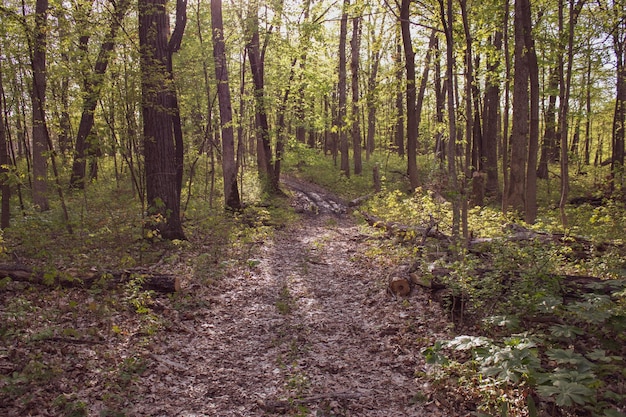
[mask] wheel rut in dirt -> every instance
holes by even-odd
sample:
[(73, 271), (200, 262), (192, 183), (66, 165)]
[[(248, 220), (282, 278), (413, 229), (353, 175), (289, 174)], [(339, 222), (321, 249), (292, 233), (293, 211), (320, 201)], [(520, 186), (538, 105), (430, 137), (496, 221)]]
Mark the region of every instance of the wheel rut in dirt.
[(301, 183), (289, 183), (296, 195), (294, 201), (316, 202), (315, 194), (325, 203), (303, 215), (300, 221), (279, 232), (259, 248), (255, 266), (244, 275), (233, 274), (218, 283), (207, 298), (207, 306), (189, 318), (178, 317), (154, 345), (151, 364), (140, 384), (142, 403), (136, 405), (135, 412), (154, 415), (219, 416), (308, 415), (325, 416), (419, 416), (453, 415), (439, 411), (434, 404), (415, 401), (421, 391), (415, 379), (415, 371), (424, 371), (425, 366), (415, 339), (432, 340), (445, 328), (445, 321), (435, 305), (429, 303), (425, 295), (414, 294), (408, 301), (394, 300), (386, 292), (386, 270), (365, 254), (363, 242), (367, 237), (351, 217), (341, 214), (345, 208), (340, 201), (317, 189), (303, 188)]

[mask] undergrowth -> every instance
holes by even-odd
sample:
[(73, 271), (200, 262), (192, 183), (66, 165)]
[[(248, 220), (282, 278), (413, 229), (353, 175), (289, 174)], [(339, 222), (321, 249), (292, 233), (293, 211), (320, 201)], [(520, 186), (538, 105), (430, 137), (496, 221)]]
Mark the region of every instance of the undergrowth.
[[(602, 205), (578, 204), (567, 206), (568, 227), (563, 229), (556, 206), (555, 182), (540, 182), (540, 212), (536, 224), (526, 224), (513, 214), (503, 214), (499, 207), (473, 207), (467, 211), (468, 229), (476, 245), (430, 238), (426, 240), (416, 231), (434, 224), (439, 231), (450, 235), (453, 209), (435, 172), (424, 176), (423, 187), (409, 194), (405, 176), (395, 174), (404, 170), (405, 162), (394, 157), (366, 162), (363, 176), (346, 178), (335, 171), (332, 158), (298, 146), (291, 164), (294, 174), (333, 188), (338, 193), (350, 189), (349, 198), (372, 194), (371, 170), (376, 163), (382, 168), (382, 190), (356, 209), (385, 221), (408, 226), (401, 235), (381, 230), (372, 232), (380, 238), (369, 242), (367, 254), (390, 268), (407, 265), (426, 283), (437, 282), (442, 291), (430, 289), (448, 311), (454, 325), (453, 338), (441, 340), (422, 351), (430, 368), (416, 373), (417, 380), (432, 385), (435, 394), (421, 394), (423, 401), (443, 399), (448, 395), (476, 410), (475, 416), (626, 416), (626, 375), (624, 364), (626, 357), (626, 255), (624, 237), (626, 233), (626, 205), (620, 200), (604, 198)], [(598, 183), (603, 174), (573, 177), (574, 196), (593, 196), (603, 189)], [(526, 239), (510, 239), (519, 229), (531, 237)]]

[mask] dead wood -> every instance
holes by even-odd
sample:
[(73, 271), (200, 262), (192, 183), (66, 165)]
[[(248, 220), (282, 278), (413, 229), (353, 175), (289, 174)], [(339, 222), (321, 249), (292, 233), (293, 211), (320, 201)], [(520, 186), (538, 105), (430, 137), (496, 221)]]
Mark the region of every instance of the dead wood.
[(474, 251), (478, 250), (476, 248), (485, 243), (500, 242), (504, 241), (513, 242), (536, 241), (548, 243), (554, 243), (566, 245), (572, 249), (571, 257), (575, 259), (587, 259), (594, 253), (601, 253), (613, 248), (623, 250), (624, 244), (613, 242), (594, 242), (584, 237), (578, 236), (567, 235), (560, 233), (551, 233), (531, 230), (523, 226), (516, 224), (510, 224), (505, 227), (512, 233), (508, 237), (485, 238), (472, 238), (469, 242), (469, 247)]
[(406, 296), (410, 294), (411, 290), (411, 284), (410, 280), (406, 277), (400, 276), (391, 276), (388, 283), (390, 292), (397, 296)]
[(135, 280), (142, 289), (165, 293), (179, 292), (181, 287), (180, 278), (170, 274), (161, 274), (138, 268), (115, 271), (101, 271), (88, 274), (72, 273), (57, 271), (51, 273), (19, 265), (0, 265), (0, 277), (8, 277), (15, 281), (27, 282), (40, 285), (51, 285), (69, 288), (77, 287), (90, 288), (98, 286), (106, 288), (114, 288)]
[[(576, 299), (580, 298), (582, 294), (588, 294), (611, 295), (616, 292), (626, 288), (626, 280), (620, 279), (603, 279), (591, 276), (559, 274), (548, 274), (543, 278), (548, 279), (553, 279), (560, 283), (561, 295), (566, 299)], [(446, 268), (435, 268), (427, 274), (411, 273), (411, 280), (421, 286), (436, 291), (448, 288), (441, 278), (451, 276), (453, 271)], [(484, 268), (474, 270), (474, 276), (483, 276), (489, 274), (497, 274), (500, 278), (503, 284), (506, 285), (514, 280), (522, 279), (523, 271), (497, 271), (493, 269)]]
[(404, 238), (411, 237), (416, 238), (421, 236), (421, 244), (424, 244), (426, 238), (431, 237), (441, 240), (450, 241), (450, 237), (441, 232), (437, 228), (437, 224), (432, 217), (428, 225), (424, 227), (403, 225), (397, 222), (385, 221), (375, 216), (368, 213), (361, 213), (368, 224), (373, 227), (382, 229), (393, 235), (399, 236)]

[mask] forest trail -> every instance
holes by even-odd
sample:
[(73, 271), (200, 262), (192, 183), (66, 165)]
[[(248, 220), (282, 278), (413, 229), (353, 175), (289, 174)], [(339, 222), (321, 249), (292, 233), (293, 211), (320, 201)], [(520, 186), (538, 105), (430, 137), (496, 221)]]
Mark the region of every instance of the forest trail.
[(442, 336), (447, 323), (437, 304), (430, 303), (426, 294), (413, 294), (406, 300), (396, 300), (386, 293), (387, 270), (364, 255), (364, 240), (368, 239), (338, 199), (311, 185), (290, 179), (285, 183), (294, 193), (293, 200), (297, 210), (303, 212), (300, 220), (262, 244), (247, 273), (229, 275), (212, 287), (203, 307), (186, 316), (174, 316), (170, 327), (158, 335), (151, 348), (152, 361), (139, 381), (132, 411), (132, 415), (171, 416), (267, 416), (274, 415), (329, 416), (453, 416), (458, 414), (436, 401), (429, 400), (429, 389), (416, 380), (416, 373), (427, 371), (420, 349)]

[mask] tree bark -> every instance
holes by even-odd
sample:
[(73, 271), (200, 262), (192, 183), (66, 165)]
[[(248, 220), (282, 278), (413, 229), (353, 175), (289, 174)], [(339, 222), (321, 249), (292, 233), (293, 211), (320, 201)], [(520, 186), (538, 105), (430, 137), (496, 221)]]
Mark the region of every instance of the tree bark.
[(530, 91), (530, 111), (527, 164), (526, 175), (525, 198), (525, 221), (528, 223), (534, 223), (537, 215), (537, 162), (539, 142), (539, 72), (534, 39), (532, 32), (531, 9), (530, 1), (528, 1), (528, 11), (524, 15), (524, 33), (528, 67)]
[(344, 0), (340, 25), (339, 52), (338, 77), (338, 110), (335, 125), (339, 133), (340, 170), (348, 177), (350, 176), (349, 151), (348, 141), (346, 129), (347, 107), (346, 64), (346, 45), (347, 31), (348, 9), (350, 5), (349, 0)]
[(514, 68), (513, 115), (511, 138), (511, 155), (509, 185), (507, 198), (508, 206), (519, 213), (523, 213), (525, 209), (525, 176), (528, 153), (529, 107), (529, 100), (528, 85), (529, 81), (528, 56), (526, 49), (524, 15), (530, 12), (530, 3), (526, 0), (515, 0), (514, 29), (515, 36), (514, 57)]
[(217, 83), (217, 91), (220, 114), (220, 121), (222, 136), (222, 160), (224, 191), (224, 203), (226, 208), (236, 210), (241, 209), (237, 180), (237, 169), (235, 158), (234, 133), (232, 115), (232, 107), (229, 83), (228, 70), (226, 60), (223, 23), (222, 14), (222, 4), (221, 0), (211, 0), (211, 17), (213, 37), (213, 53), (215, 61), (215, 72)]
[(409, 177), (410, 187), (413, 190), (419, 186), (419, 182), (416, 157), (417, 157), (417, 142), (418, 130), (416, 110), (416, 83), (415, 54), (413, 50), (410, 28), (410, 8), (411, 0), (402, 0), (400, 7), (400, 21), (405, 62), (406, 78), (406, 102), (407, 138), (407, 173)]
[(271, 195), (279, 194), (279, 179), (276, 175), (272, 162), (272, 154), (267, 109), (265, 101), (264, 68), (264, 61), (261, 52), (259, 31), (258, 10), (258, 3), (255, 1), (251, 1), (247, 25), (249, 33), (247, 33), (249, 40), (246, 46), (253, 79), (254, 89), (255, 108), (257, 127), (257, 148), (258, 156), (259, 174), (264, 191)]
[(6, 109), (5, 94), (3, 82), (3, 74), (0, 61), (0, 178), (1, 200), (0, 229), (7, 229), (10, 225), (10, 205), (11, 189), (8, 176), (7, 175), (10, 162), (8, 149), (7, 136), (5, 126), (9, 126), (5, 122), (5, 114)]
[(354, 16), (352, 20), (353, 28), (351, 42), (351, 79), (352, 101), (352, 142), (354, 165), (354, 175), (362, 175), (362, 155), (361, 134), (359, 112), (360, 107), (359, 104), (360, 99), (359, 88), (359, 64), (361, 37), (361, 16)]
[(166, 0), (139, 0), (139, 26), (141, 61), (144, 150), (148, 211), (152, 218), (152, 224), (146, 225), (151, 229), (157, 230), (164, 239), (185, 239), (180, 216), (180, 191), (177, 178), (176, 147), (174, 140), (174, 124), (172, 107), (172, 76), (169, 70), (171, 56), (168, 39), (169, 31), (169, 16), (166, 12)]
[(97, 154), (99, 146), (96, 139), (90, 137), (94, 122), (94, 114), (100, 95), (102, 85), (111, 54), (115, 46), (115, 38), (124, 17), (130, 5), (130, 0), (122, 0), (114, 2), (114, 10), (108, 34), (101, 46), (93, 69), (86, 78), (84, 85), (84, 99), (82, 113), (75, 143), (74, 156), (70, 181), (70, 187), (81, 189), (85, 186), (86, 167), (87, 157)]
[(0, 265), (0, 277), (8, 277), (15, 281), (23, 282), (27, 282), (40, 285), (59, 286), (67, 288), (80, 287), (85, 288), (102, 287), (111, 289), (129, 282), (135, 279), (138, 279), (143, 290), (150, 290), (165, 293), (171, 293), (180, 291), (181, 287), (180, 278), (170, 274), (161, 274), (142, 269), (132, 269), (120, 271), (105, 271), (89, 274), (72, 275), (64, 273), (60, 273), (50, 279), (46, 273), (24, 266), (10, 265)]
[(48, 0), (36, 0), (34, 36), (31, 49), (31, 63), (33, 76), (31, 97), (32, 103), (32, 127), (33, 191), (33, 203), (40, 211), (46, 211), (50, 208), (47, 195), (47, 168), (48, 134), (46, 122), (45, 108), (46, 92), (46, 61)]
[[(484, 98), (483, 123), (483, 131), (479, 165), (481, 171), (486, 172), (486, 177), (485, 194), (490, 197), (494, 197), (498, 195), (499, 190), (498, 175), (498, 141), (499, 125), (498, 120), (500, 113), (500, 83), (498, 71), (500, 65), (499, 58), (491, 59), (487, 64), (486, 87)], [(502, 47), (503, 31), (497, 30), (494, 35), (492, 45), (494, 50), (498, 52)]]

